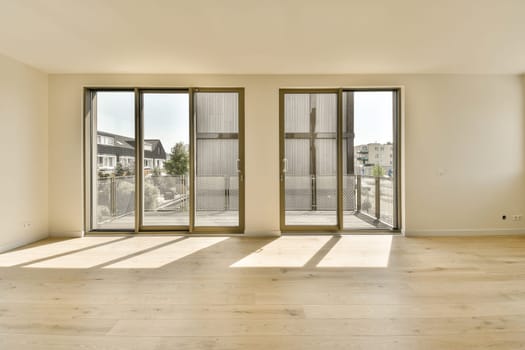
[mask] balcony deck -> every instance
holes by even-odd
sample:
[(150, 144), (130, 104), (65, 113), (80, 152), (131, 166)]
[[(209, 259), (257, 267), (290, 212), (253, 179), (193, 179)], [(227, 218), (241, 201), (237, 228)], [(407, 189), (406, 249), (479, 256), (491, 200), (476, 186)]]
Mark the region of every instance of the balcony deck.
[[(310, 225), (321, 226), (325, 226), (336, 225), (336, 211), (286, 211), (286, 221), (287, 225), (295, 225), (306, 226)], [(238, 211), (197, 211), (195, 224), (199, 226), (217, 226), (224, 227), (237, 226), (238, 215)], [(148, 226), (188, 226), (189, 222), (189, 212), (184, 212), (159, 211), (157, 212), (147, 212), (143, 223)], [(360, 213), (352, 212), (345, 212), (343, 218), (344, 228), (357, 230), (366, 229), (375, 229), (388, 230), (389, 226), (374, 220), (368, 216)], [(131, 229), (134, 227), (134, 213), (108, 220), (98, 225), (98, 230)]]

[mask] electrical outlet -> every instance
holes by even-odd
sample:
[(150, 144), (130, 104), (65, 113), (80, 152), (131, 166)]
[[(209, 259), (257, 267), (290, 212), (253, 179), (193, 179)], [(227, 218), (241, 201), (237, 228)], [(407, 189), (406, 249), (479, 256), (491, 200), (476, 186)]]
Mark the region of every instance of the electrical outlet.
[(24, 222), (23, 224), (23, 228), (26, 229), (30, 228), (32, 226), (31, 222)]
[(512, 220), (515, 221), (521, 221), (522, 219), (522, 215), (520, 214), (514, 214), (516, 215), (512, 215)]

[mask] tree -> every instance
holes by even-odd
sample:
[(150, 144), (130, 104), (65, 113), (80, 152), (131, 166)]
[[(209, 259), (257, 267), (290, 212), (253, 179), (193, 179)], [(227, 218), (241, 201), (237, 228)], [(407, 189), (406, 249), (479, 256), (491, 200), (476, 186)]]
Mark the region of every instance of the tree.
[(114, 176), (118, 177), (125, 176), (130, 176), (134, 175), (134, 167), (133, 163), (131, 166), (126, 166), (126, 167), (121, 164), (121, 162), (117, 162), (114, 172)]
[(375, 164), (372, 170), (372, 175), (376, 177), (381, 177), (385, 175), (385, 169), (378, 164)]
[(126, 172), (124, 168), (121, 163), (122, 162), (117, 162), (117, 164), (115, 170), (115, 176), (125, 176), (126, 174)]
[(171, 175), (184, 175), (188, 172), (189, 164), (189, 155), (187, 150), (183, 143), (179, 142), (172, 148), (171, 152), (170, 159), (165, 162), (164, 167), (167, 173)]

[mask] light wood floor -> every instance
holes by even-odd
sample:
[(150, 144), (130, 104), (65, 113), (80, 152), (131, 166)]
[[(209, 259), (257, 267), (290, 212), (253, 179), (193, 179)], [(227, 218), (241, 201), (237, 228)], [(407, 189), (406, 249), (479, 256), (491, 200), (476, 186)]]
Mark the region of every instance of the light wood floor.
[(294, 350), (327, 349), (519, 349), (525, 347), (525, 237), (459, 238), (410, 238), (382, 236), (285, 236), (275, 239), (156, 236), (92, 236), (84, 239), (48, 240), (11, 252), (0, 254), (0, 349), (185, 349), (290, 349)]

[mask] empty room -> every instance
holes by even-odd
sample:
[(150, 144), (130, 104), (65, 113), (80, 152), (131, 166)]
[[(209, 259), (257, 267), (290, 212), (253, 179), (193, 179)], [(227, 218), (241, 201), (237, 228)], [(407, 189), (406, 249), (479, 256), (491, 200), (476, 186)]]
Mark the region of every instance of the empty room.
[(0, 188), (0, 349), (194, 350), (441, 349), (525, 349), (525, 0), (219, 0), (0, 0), (0, 133), (2, 165)]

